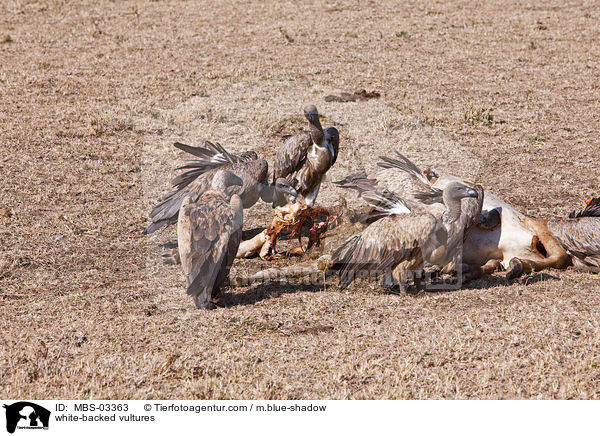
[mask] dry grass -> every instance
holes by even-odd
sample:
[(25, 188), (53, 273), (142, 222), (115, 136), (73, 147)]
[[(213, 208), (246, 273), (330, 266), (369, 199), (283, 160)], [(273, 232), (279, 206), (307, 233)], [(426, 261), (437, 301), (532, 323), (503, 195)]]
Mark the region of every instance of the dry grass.
[[(499, 274), (460, 291), (409, 298), (383, 294), (374, 286), (355, 286), (344, 292), (333, 286), (264, 286), (228, 292), (226, 307), (199, 313), (184, 292), (181, 270), (161, 264), (158, 243), (174, 238), (173, 228), (147, 239), (140, 234), (151, 206), (165, 190), (181, 157), (171, 146), (173, 140), (195, 143), (207, 137), (235, 150), (253, 148), (271, 159), (281, 137), (302, 125), (301, 107), (313, 101), (325, 115), (324, 125), (340, 127), (342, 152), (329, 180), (374, 163), (374, 156), (398, 148), (419, 162), (477, 180), (531, 215), (563, 215), (599, 191), (599, 68), (600, 9), (595, 1), (547, 2), (525, 6), (515, 1), (480, 2), (303, 2), (120, 2), (10, 1), (0, 4), (0, 193), (0, 398), (600, 398), (600, 296), (597, 276), (553, 271), (509, 284)], [(324, 96), (363, 89), (381, 92), (381, 99), (350, 103), (325, 102)], [(268, 208), (262, 205), (248, 212), (248, 228), (263, 224)], [(322, 204), (335, 200), (339, 194), (328, 182), (319, 197)], [(255, 261), (237, 262), (236, 269), (257, 268)]]

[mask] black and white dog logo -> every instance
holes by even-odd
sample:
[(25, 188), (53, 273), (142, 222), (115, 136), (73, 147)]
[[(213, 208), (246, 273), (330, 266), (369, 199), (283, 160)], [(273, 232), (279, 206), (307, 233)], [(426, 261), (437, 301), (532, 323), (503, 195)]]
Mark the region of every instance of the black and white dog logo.
[(22, 401), (24, 402), (17, 402), (10, 405), (2, 405), (6, 410), (6, 428), (9, 433), (14, 433), (16, 429), (48, 429), (51, 412), (48, 410), (34, 403)]

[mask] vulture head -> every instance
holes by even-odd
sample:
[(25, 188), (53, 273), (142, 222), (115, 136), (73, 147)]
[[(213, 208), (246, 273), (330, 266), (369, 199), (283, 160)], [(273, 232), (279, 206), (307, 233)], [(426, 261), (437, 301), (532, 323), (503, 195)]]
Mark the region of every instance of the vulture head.
[(476, 190), (460, 182), (453, 182), (448, 184), (443, 191), (443, 200), (447, 210), (445, 214), (445, 218), (448, 223), (451, 223), (455, 221), (460, 217), (461, 211), (461, 200), (464, 198), (477, 198), (478, 195)]
[(295, 198), (298, 196), (298, 192), (296, 190), (290, 183), (287, 179), (283, 178), (278, 178), (275, 182), (275, 191), (283, 193)]
[(320, 125), (318, 110), (317, 110), (316, 106), (311, 104), (304, 107), (304, 114), (308, 121), (312, 124), (316, 125)]
[(311, 136), (314, 143), (318, 145), (321, 145), (323, 141), (323, 130), (319, 118), (319, 114), (316, 106), (312, 105), (308, 105), (304, 107), (304, 114), (309, 122), (309, 127)]
[(478, 197), (477, 191), (474, 189), (466, 185), (459, 182), (452, 182), (446, 186), (443, 192), (443, 196), (445, 203), (446, 200), (453, 201), (459, 201), (463, 198), (467, 198), (469, 197), (474, 198)]

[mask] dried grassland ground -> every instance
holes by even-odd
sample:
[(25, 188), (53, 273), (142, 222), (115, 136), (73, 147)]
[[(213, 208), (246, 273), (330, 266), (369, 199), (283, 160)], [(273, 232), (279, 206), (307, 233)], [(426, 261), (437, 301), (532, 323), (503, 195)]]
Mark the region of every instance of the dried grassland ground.
[[(411, 298), (382, 294), (375, 286), (359, 284), (342, 293), (337, 287), (266, 286), (228, 291), (226, 307), (199, 313), (184, 292), (181, 270), (161, 264), (158, 243), (174, 238), (173, 228), (149, 239), (140, 234), (151, 206), (165, 189), (182, 157), (170, 147), (173, 140), (195, 143), (206, 138), (220, 141), (232, 150), (255, 149), (271, 158), (283, 133), (302, 127), (301, 106), (312, 101), (324, 112), (325, 124), (341, 128), (341, 153), (330, 180), (373, 163), (376, 155), (398, 148), (418, 161), (476, 180), (533, 216), (563, 216), (599, 190), (600, 38), (600, 9), (595, 1), (516, 2), (427, 1), (235, 2), (156, 1), (8, 1), (0, 4), (0, 395), (4, 398), (505, 398), (600, 398), (600, 290), (597, 276), (555, 270), (509, 284), (500, 274), (459, 291)], [(325, 103), (324, 95), (361, 88), (382, 92), (382, 99), (353, 103)], [(264, 224), (269, 209), (263, 205), (249, 212), (248, 227)], [(334, 201), (339, 193), (327, 182), (319, 201)], [(240, 262), (237, 271), (253, 268), (252, 262)]]

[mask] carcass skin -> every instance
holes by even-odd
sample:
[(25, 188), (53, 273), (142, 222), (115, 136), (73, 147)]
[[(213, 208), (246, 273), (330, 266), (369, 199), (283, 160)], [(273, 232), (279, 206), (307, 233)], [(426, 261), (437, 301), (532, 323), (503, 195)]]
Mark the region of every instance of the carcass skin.
[[(463, 262), (470, 265), (489, 266), (497, 266), (493, 261), (499, 261), (503, 268), (508, 270), (508, 278), (514, 278), (526, 273), (552, 267), (559, 268), (565, 268), (569, 263), (569, 256), (556, 239), (552, 237), (547, 228), (547, 220), (538, 220), (526, 217), (511, 206), (488, 191), (484, 191), (484, 198), (483, 211), (489, 211), (496, 210), (501, 216), (501, 224), (492, 229), (485, 229), (478, 227), (473, 228), (465, 240), (463, 251)], [(441, 175), (431, 186), (441, 189), (454, 180), (469, 183), (455, 176)], [(542, 255), (536, 248), (538, 240), (543, 245), (547, 256)], [(490, 268), (486, 268), (484, 273), (491, 273)]]

